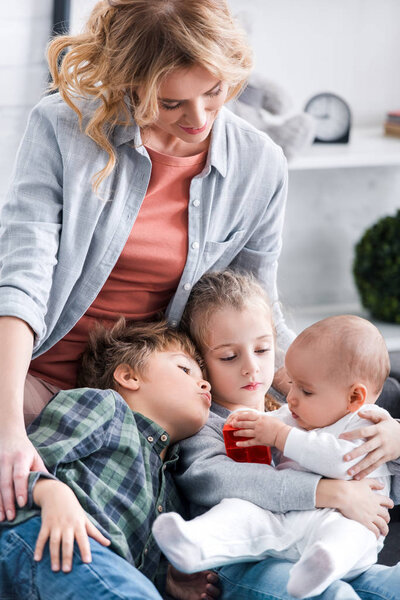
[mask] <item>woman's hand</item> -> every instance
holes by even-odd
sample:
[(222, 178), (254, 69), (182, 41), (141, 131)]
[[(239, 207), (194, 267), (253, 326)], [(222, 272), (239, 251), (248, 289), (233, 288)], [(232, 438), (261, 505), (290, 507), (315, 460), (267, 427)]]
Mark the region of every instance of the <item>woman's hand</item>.
[(388, 509), (393, 507), (393, 501), (389, 498), (374, 491), (383, 489), (383, 485), (373, 479), (365, 479), (361, 481), (350, 480), (350, 481), (339, 480), (321, 479), (317, 487), (316, 502), (316, 508), (334, 508), (338, 510), (347, 518), (357, 521), (369, 529), (378, 537), (382, 535), (386, 536), (388, 532), (388, 524), (390, 519)]
[(206, 571), (190, 574), (185, 574), (180, 572), (169, 564), (166, 583), (166, 592), (178, 600), (213, 600), (219, 597), (220, 591), (218, 584), (219, 579), (217, 574), (211, 571)]
[(27, 436), (24, 429), (19, 430), (7, 431), (0, 431), (0, 522), (6, 518), (10, 521), (14, 519), (16, 514), (15, 505), (15, 499), (19, 506), (22, 507), (26, 504), (28, 489), (28, 476), (30, 471), (41, 471), (48, 472), (41, 458)]
[(344, 433), (339, 436), (342, 439), (351, 440), (365, 438), (366, 442), (357, 447), (348, 454), (344, 456), (344, 460), (352, 460), (362, 455), (367, 454), (360, 462), (350, 468), (348, 472), (354, 479), (358, 480), (363, 478), (382, 464), (392, 460), (397, 459), (400, 455), (400, 424), (388, 415), (376, 412), (372, 410), (359, 411), (359, 416), (372, 421), (374, 425), (362, 427), (352, 431)]
[(60, 571), (60, 547), (62, 552), (62, 572), (71, 572), (74, 544), (76, 539), (84, 563), (91, 563), (91, 554), (88, 536), (90, 536), (104, 546), (108, 546), (110, 542), (89, 520), (72, 490), (66, 485), (61, 482), (50, 479), (40, 479), (35, 485), (33, 495), (35, 503), (41, 507), (42, 524), (37, 541), (33, 559), (39, 562), (42, 558), (45, 545), (48, 539), (52, 571)]

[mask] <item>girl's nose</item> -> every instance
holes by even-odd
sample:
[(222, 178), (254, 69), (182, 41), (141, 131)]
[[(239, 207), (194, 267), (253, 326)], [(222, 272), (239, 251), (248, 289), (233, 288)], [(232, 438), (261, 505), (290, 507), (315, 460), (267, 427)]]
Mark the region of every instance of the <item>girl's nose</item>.
[(250, 358), (243, 364), (242, 371), (242, 375), (246, 376), (250, 376), (256, 374), (259, 370), (259, 368), (256, 360), (254, 359), (250, 359)]

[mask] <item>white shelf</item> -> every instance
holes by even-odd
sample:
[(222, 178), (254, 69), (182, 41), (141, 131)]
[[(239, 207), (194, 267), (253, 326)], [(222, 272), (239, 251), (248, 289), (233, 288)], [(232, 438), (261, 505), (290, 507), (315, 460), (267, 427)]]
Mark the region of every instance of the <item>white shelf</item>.
[(314, 144), (305, 150), (302, 154), (289, 162), (289, 170), (298, 171), (324, 169), (388, 166), (400, 166), (400, 138), (385, 136), (382, 127), (374, 128), (354, 128), (351, 132), (349, 144)]
[(286, 315), (288, 325), (292, 327), (296, 333), (300, 333), (304, 329), (317, 321), (329, 316), (344, 314), (354, 314), (365, 318), (373, 322), (383, 335), (389, 352), (394, 351), (400, 351), (400, 325), (374, 320), (363, 308), (356, 304), (352, 305), (323, 305), (293, 308)]

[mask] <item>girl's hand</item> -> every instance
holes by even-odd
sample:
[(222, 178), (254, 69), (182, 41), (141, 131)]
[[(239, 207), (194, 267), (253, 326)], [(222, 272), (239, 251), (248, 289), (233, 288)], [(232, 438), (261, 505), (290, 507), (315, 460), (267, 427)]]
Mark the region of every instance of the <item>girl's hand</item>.
[(15, 517), (15, 499), (19, 507), (23, 507), (26, 504), (28, 491), (28, 476), (30, 471), (41, 471), (48, 472), (41, 458), (27, 436), (25, 431), (22, 427), (20, 431), (13, 431), (1, 432), (0, 439), (0, 521), (7, 519), (11, 522)]
[(316, 508), (334, 508), (338, 510), (347, 518), (357, 521), (369, 529), (378, 537), (382, 535), (386, 536), (388, 532), (388, 528), (389, 516), (388, 509), (393, 507), (393, 503), (391, 499), (373, 491), (383, 489), (382, 484), (372, 479), (365, 479), (361, 481), (350, 480), (350, 481), (341, 480), (321, 479), (317, 487), (316, 504)]
[(89, 520), (71, 489), (61, 482), (48, 479), (41, 479), (36, 484), (34, 490), (34, 500), (41, 508), (42, 524), (37, 541), (33, 559), (39, 562), (42, 558), (45, 545), (48, 539), (52, 571), (60, 571), (60, 547), (62, 554), (62, 572), (71, 572), (74, 544), (75, 539), (79, 548), (83, 563), (91, 563), (91, 554), (88, 535), (104, 546), (108, 546), (110, 542)]
[(392, 460), (397, 459), (400, 455), (400, 424), (388, 415), (369, 410), (359, 412), (360, 416), (371, 421), (375, 424), (344, 433), (339, 436), (342, 439), (351, 440), (363, 438), (368, 440), (344, 456), (344, 460), (348, 461), (365, 454), (367, 455), (358, 463), (350, 468), (348, 472), (354, 479), (358, 480), (363, 478), (382, 464)]

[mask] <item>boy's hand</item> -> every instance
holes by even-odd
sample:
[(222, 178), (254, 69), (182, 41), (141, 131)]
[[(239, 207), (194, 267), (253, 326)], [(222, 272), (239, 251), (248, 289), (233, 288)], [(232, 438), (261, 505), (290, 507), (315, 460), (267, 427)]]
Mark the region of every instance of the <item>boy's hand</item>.
[(240, 431), (234, 432), (234, 436), (245, 437), (249, 440), (236, 442), (237, 447), (244, 447), (260, 445), (273, 446), (283, 451), (287, 437), (291, 429), (291, 427), (281, 422), (280, 420), (262, 413), (257, 413), (253, 411), (239, 411), (229, 416), (233, 417), (229, 423), (232, 427), (240, 429)]
[(104, 546), (108, 546), (110, 542), (89, 520), (72, 490), (62, 482), (49, 479), (40, 479), (35, 485), (33, 495), (34, 502), (42, 508), (41, 513), (42, 523), (35, 548), (34, 559), (39, 562), (42, 558), (45, 545), (48, 539), (52, 571), (60, 570), (60, 546), (62, 553), (62, 572), (71, 572), (74, 544), (76, 539), (84, 564), (92, 561), (88, 536), (90, 536)]

